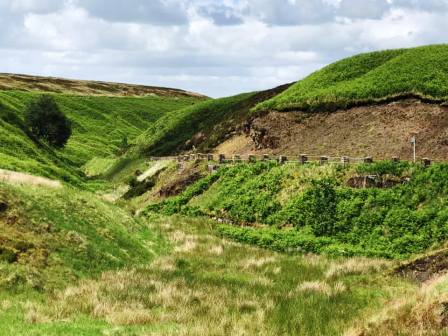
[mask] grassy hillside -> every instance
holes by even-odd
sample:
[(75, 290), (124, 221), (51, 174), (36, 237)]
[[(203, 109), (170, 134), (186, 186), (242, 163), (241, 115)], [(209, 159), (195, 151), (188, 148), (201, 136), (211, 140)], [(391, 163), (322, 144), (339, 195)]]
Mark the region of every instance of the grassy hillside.
[(422, 97), (431, 100), (444, 101), (448, 100), (448, 83), (447, 79), (448, 65), (446, 61), (448, 57), (448, 45), (435, 45), (416, 48), (382, 51), (358, 55), (332, 64), (312, 74), (294, 85), (283, 93), (257, 106), (256, 110), (276, 110), (280, 111), (303, 110), (309, 111), (322, 110), (332, 110), (338, 108), (344, 108), (356, 105), (365, 104), (411, 95)]
[(136, 148), (139, 152), (146, 154), (159, 155), (168, 155), (183, 150), (190, 150), (193, 146), (200, 151), (207, 151), (212, 149), (229, 136), (244, 122), (251, 116), (251, 108), (260, 102), (270, 98), (285, 90), (290, 85), (285, 85), (274, 89), (260, 92), (248, 93), (242, 94), (235, 96), (206, 101), (180, 110), (170, 112), (166, 114), (155, 123), (150, 126), (144, 133), (135, 140)]
[(126, 137), (131, 140), (136, 137), (164, 114), (169, 111), (179, 109), (197, 102), (198, 98), (186, 97), (143, 97), (139, 98), (78, 96), (58, 94), (52, 94), (60, 108), (73, 123), (73, 134), (65, 149), (56, 151), (46, 146), (32, 141), (26, 134), (22, 119), (24, 110), (28, 102), (35, 98), (42, 93), (34, 92), (12, 91), (0, 91), (0, 141), (2, 145), (0, 149), (0, 168), (16, 170), (65, 180), (73, 182), (79, 180), (79, 173), (77, 169), (94, 157), (106, 157), (115, 155), (123, 138)]
[[(438, 164), (425, 169), (418, 165), (403, 163), (380, 162), (370, 165), (361, 165), (346, 167), (332, 165), (324, 166), (305, 166), (292, 163), (285, 165), (260, 162), (256, 164), (241, 164), (222, 168), (216, 173), (208, 175), (191, 186), (181, 194), (150, 206), (148, 210), (167, 214), (182, 213), (189, 215), (206, 215), (220, 218), (236, 224), (265, 224), (263, 228), (239, 227), (224, 224), (221, 228), (222, 234), (237, 240), (281, 251), (293, 250), (334, 255), (360, 255), (393, 258), (405, 258), (442, 244), (448, 237), (447, 189), (448, 164)], [(350, 187), (359, 177), (377, 174), (377, 183), (384, 187), (359, 188)]]
[(158, 246), (154, 235), (143, 221), (137, 220), (120, 208), (102, 201), (90, 193), (78, 191), (69, 187), (58, 189), (13, 186), (0, 183), (0, 265), (1, 269), (0, 286), (1, 290), (50, 290), (63, 287), (80, 278), (97, 276), (103, 271), (149, 262), (156, 253)]

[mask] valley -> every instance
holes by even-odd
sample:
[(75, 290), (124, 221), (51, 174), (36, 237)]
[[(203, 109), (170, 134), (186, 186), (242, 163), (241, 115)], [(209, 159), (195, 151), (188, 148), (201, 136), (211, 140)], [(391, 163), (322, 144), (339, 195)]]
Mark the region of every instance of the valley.
[[(358, 55), (330, 65), (297, 82), (262, 91), (215, 99), (178, 89), (9, 74), (0, 75), (0, 335), (336, 335), (357, 336), (380, 335), (447, 335), (448, 237), (448, 88), (446, 84), (448, 45), (433, 45), (415, 48), (382, 51)], [(70, 122), (71, 133), (66, 145), (59, 148), (38, 137), (27, 121), (29, 106), (43, 96), (49, 97)], [(410, 138), (416, 137), (417, 159), (414, 163)], [(252, 158), (251, 162), (232, 159), (237, 155)], [(199, 153), (214, 155), (206, 160), (197, 158)], [(321, 156), (337, 157), (331, 162), (319, 160)], [(299, 156), (306, 154), (311, 159), (300, 163)], [(225, 165), (219, 162), (219, 153), (227, 158)]]

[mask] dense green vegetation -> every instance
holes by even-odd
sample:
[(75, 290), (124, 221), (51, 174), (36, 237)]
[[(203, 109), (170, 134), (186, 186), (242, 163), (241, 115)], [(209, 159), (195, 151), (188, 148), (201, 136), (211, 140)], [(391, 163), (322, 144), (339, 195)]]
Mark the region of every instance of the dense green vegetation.
[(409, 95), (413, 95), (425, 98), (429, 100), (446, 101), (448, 97), (448, 83), (446, 79), (448, 51), (448, 45), (435, 45), (408, 49), (390, 50), (363, 54), (348, 58), (327, 66), (295, 84), (287, 90), (272, 99), (258, 105), (256, 110), (273, 110), (284, 111), (293, 110), (330, 111), (337, 108), (345, 108), (351, 106), (376, 102)]
[(56, 103), (53, 98), (47, 95), (44, 95), (30, 102), (25, 111), (25, 125), (34, 137), (38, 140), (42, 140), (54, 147), (63, 149), (72, 133), (71, 121), (63, 114)]
[(34, 92), (4, 91), (0, 95), (0, 168), (26, 172), (59, 179), (79, 184), (81, 175), (79, 168), (94, 157), (113, 157), (119, 150), (124, 137), (131, 139), (136, 137), (165, 113), (174, 110), (193, 104), (198, 99), (186, 97), (159, 97), (155, 96), (138, 98), (70, 96), (71, 95), (51, 94), (62, 111), (72, 122), (73, 134), (64, 150), (54, 150), (46, 145), (32, 140), (27, 134), (27, 130), (24, 124), (24, 115), (25, 107), (34, 99), (40, 96), (40, 93)]
[[(448, 197), (448, 164), (437, 164), (427, 168), (407, 163), (378, 162), (373, 164), (365, 164), (349, 168), (341, 166), (302, 166), (294, 164), (282, 165), (260, 162), (255, 164), (242, 164), (221, 168), (218, 173), (207, 176), (190, 187), (182, 194), (148, 207), (148, 211), (157, 211), (170, 215), (174, 213), (215, 216), (239, 224), (268, 224), (270, 228), (261, 229), (221, 226), (221, 234), (246, 242), (281, 251), (295, 250), (336, 255), (361, 255), (394, 258), (404, 258), (442, 244), (448, 237), (448, 214), (447, 209)], [(359, 189), (348, 187), (346, 183), (350, 176), (375, 174), (379, 180), (398, 185), (393, 187)]]

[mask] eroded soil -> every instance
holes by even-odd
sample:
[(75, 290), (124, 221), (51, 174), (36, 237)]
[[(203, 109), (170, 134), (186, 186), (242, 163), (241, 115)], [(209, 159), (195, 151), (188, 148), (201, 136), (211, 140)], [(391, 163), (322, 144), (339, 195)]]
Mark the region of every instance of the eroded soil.
[(251, 121), (245, 132), (231, 138), (216, 148), (216, 152), (221, 152), (227, 154), (240, 154), (257, 153), (295, 155), (302, 153), (310, 155), (348, 156), (357, 157), (371, 156), (378, 159), (398, 156), (404, 159), (411, 159), (413, 154), (410, 139), (414, 134), (417, 139), (417, 155), (421, 158), (426, 157), (436, 160), (448, 160), (448, 107), (424, 103), (416, 100), (407, 100), (383, 105), (358, 107), (347, 110), (340, 110), (330, 113), (278, 112), (272, 112)]

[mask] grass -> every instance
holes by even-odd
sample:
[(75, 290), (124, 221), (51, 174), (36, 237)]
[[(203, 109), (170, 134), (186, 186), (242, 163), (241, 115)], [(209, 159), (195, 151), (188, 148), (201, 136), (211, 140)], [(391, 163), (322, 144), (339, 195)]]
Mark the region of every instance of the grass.
[[(303, 165), (292, 163), (283, 165), (273, 162), (244, 163), (220, 168), (217, 173), (207, 175), (178, 195), (147, 206), (147, 211), (153, 211), (170, 215), (178, 213), (193, 216), (210, 216), (243, 226), (229, 225), (220, 226), (221, 234), (232, 239), (279, 251), (298, 251), (348, 256), (359, 255), (403, 259), (441, 245), (448, 238), (447, 215), (447, 184), (448, 168), (447, 164), (435, 164), (428, 168), (404, 162), (397, 164), (386, 161), (380, 161), (373, 164), (350, 165), (346, 167), (338, 165)], [(354, 188), (347, 185), (353, 176), (376, 175), (378, 182), (390, 187)]]
[(119, 151), (121, 143), (124, 137), (132, 140), (138, 136), (148, 127), (166, 113), (198, 102), (198, 98), (186, 97), (160, 97), (156, 96), (135, 98), (136, 97), (103, 97), (75, 96), (59, 94), (52, 94), (61, 109), (73, 123), (73, 134), (64, 150), (54, 150), (43, 144), (34, 143), (27, 135), (22, 121), (24, 109), (28, 102), (35, 98), (42, 93), (34, 92), (10, 91), (0, 91), (0, 141), (2, 145), (0, 149), (0, 168), (15, 170), (58, 179), (79, 185), (83, 175), (80, 171), (81, 167), (92, 159), (98, 158), (102, 159), (115, 157)]
[(249, 99), (255, 95), (255, 93), (248, 93), (235, 96), (206, 101), (193, 106), (178, 110), (169, 112), (152, 125), (135, 140), (138, 150), (143, 153), (157, 155), (164, 155), (178, 151), (196, 134), (200, 132), (209, 136), (216, 137), (216, 139), (207, 139), (212, 142), (219, 140), (221, 135), (213, 129), (216, 125), (229, 119), (236, 115), (241, 110), (248, 112), (250, 108), (254, 104), (248, 104)]
[(107, 272), (97, 279), (84, 281), (56, 292), (54, 296), (28, 299), (14, 298), (3, 312), (12, 319), (0, 319), (0, 331), (8, 330), (17, 335), (25, 335), (29, 329), (37, 335), (63, 333), (69, 335), (75, 334), (92, 335), (104, 334), (121, 335), (227, 335), (231, 334), (252, 335), (338, 335), (357, 322), (364, 321), (394, 295), (402, 295), (415, 292), (415, 286), (401, 279), (384, 273), (394, 264), (381, 260), (369, 260), (358, 258), (340, 260), (310, 255), (287, 255), (239, 244), (216, 237), (213, 222), (201, 219), (174, 217), (151, 217), (151, 230), (163, 232), (170, 240), (171, 251), (159, 257), (146, 266)]
[(135, 219), (122, 209), (101, 200), (91, 193), (79, 191), (73, 188), (51, 189), (0, 184), (0, 201), (6, 205), (6, 210), (0, 213), (0, 288), (9, 291), (24, 291), (31, 289), (38, 291), (50, 291), (57, 288), (61, 288), (78, 279), (97, 276), (106, 270), (115, 269), (148, 262), (158, 253), (161, 242), (142, 220)]
[(431, 101), (444, 102), (448, 97), (448, 85), (446, 81), (446, 75), (448, 67), (445, 61), (448, 56), (448, 45), (433, 45), (409, 49), (388, 50), (358, 55), (334, 63), (312, 74), (294, 85), (284, 92), (269, 100), (261, 103), (257, 106), (255, 110), (267, 110), (290, 111), (298, 110), (309, 111), (329, 111), (340, 108), (346, 108), (358, 105), (362, 105), (391, 100), (412, 95)]
[(273, 89), (265, 91), (240, 94), (235, 96), (206, 101), (189, 107), (168, 113), (151, 126), (140, 136), (134, 141), (137, 151), (146, 155), (171, 155), (182, 150), (189, 150), (194, 148), (199, 151), (206, 152), (210, 151), (227, 138), (230, 134), (238, 129), (252, 114), (251, 110), (256, 104), (274, 96), (280, 92), (284, 91), (289, 85), (284, 85)]

